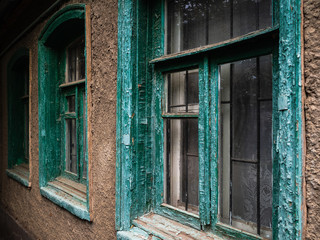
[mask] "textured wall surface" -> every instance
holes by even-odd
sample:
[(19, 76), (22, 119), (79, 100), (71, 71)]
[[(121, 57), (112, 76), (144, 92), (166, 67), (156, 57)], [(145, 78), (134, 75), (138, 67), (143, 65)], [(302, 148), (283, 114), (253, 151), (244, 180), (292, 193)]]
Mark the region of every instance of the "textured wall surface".
[(304, 0), (304, 19), (305, 61), (305, 80), (306, 100), (305, 104), (306, 124), (306, 190), (307, 218), (306, 239), (320, 239), (320, 157), (320, 39), (320, 33), (319, 29), (320, 23), (320, 0)]
[[(37, 239), (115, 239), (115, 188), (116, 138), (116, 87), (117, 65), (117, 14), (118, 2), (115, 0), (83, 1), (91, 7), (92, 66), (92, 77), (91, 84), (88, 88), (92, 95), (91, 108), (91, 114), (88, 118), (92, 127), (92, 156), (91, 160), (92, 166), (92, 187), (90, 191), (93, 214), (93, 222), (83, 221), (40, 195), (39, 185), (38, 132), (38, 50), (38, 37), (46, 22), (40, 23), (11, 48), (0, 60), (1, 67), (0, 72), (0, 112), (0, 205), (22, 225), (27, 231), (32, 233)], [(21, 47), (26, 47), (32, 50), (31, 89), (31, 114), (30, 118), (31, 124), (31, 154), (32, 176), (31, 180), (32, 186), (28, 189), (6, 175), (5, 171), (7, 167), (7, 111), (6, 88), (6, 64), (14, 52)], [(80, 1), (68, 1), (64, 5), (75, 3)]]

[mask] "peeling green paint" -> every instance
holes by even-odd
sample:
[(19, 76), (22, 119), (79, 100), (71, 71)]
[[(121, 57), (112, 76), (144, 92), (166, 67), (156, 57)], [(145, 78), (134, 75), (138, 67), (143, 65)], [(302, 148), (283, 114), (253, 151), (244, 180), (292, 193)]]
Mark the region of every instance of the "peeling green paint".
[[(59, 191), (47, 191), (47, 183), (64, 174), (64, 156), (65, 152), (64, 135), (64, 119), (67, 115), (64, 114), (65, 96), (69, 91), (65, 86), (62, 91), (58, 86), (64, 82), (65, 78), (66, 54), (66, 48), (69, 43), (85, 33), (85, 4), (74, 4), (66, 7), (57, 12), (47, 23), (39, 36), (38, 47), (38, 75), (39, 109), (39, 183), (41, 190), (41, 194), (60, 206), (79, 217), (86, 220), (90, 220), (88, 191), (89, 193), (88, 179), (80, 181), (87, 185), (87, 197), (86, 202), (80, 208), (72, 202), (59, 196)], [(80, 105), (84, 104), (81, 95), (83, 91), (87, 92), (86, 81), (78, 84), (75, 88), (74, 93), (79, 100)], [(77, 124), (77, 133), (82, 131), (83, 124), (87, 124), (86, 119), (80, 120), (80, 124)], [(79, 105), (80, 113), (78, 114), (82, 115), (83, 108)], [(87, 149), (84, 156), (88, 163)], [(82, 145), (82, 139), (79, 144)]]
[(286, 102), (283, 107), (280, 103), (278, 111), (278, 126), (276, 140), (277, 158), (278, 168), (278, 178), (274, 180), (279, 181), (279, 194), (277, 215), (277, 219), (274, 219), (273, 223), (277, 228), (275, 239), (302, 239), (302, 192), (302, 105), (301, 72), (301, 41), (300, 43), (301, 33), (300, 25), (301, 23), (300, 0), (294, 0), (290, 1), (282, 0), (279, 3), (279, 75), (278, 86), (280, 102)]
[(6, 172), (7, 175), (12, 178), (21, 183), (23, 186), (28, 187), (29, 187), (29, 178), (24, 178), (24, 177), (20, 175), (15, 173), (16, 172), (9, 170), (11, 169), (7, 169)]
[[(119, 0), (118, 37), (118, 73), (117, 106), (117, 168), (116, 191), (116, 230), (128, 230), (134, 219), (150, 211), (170, 218), (198, 229), (210, 230), (226, 237), (237, 239), (261, 239), (259, 237), (219, 223), (218, 218), (218, 138), (219, 69), (217, 65), (273, 53), (273, 165), (274, 184), (273, 205), (273, 239), (301, 239), (302, 225), (302, 213), (300, 208), (302, 201), (301, 185), (302, 151), (301, 80), (300, 45), (300, 0), (275, 0), (273, 6), (274, 15), (273, 27), (247, 35), (231, 41), (179, 54), (173, 54), (167, 57), (162, 57), (164, 53), (164, 1), (141, 1)], [(199, 209), (199, 218), (195, 217), (161, 205), (163, 201), (163, 122), (161, 114), (161, 107), (163, 95), (163, 73), (199, 66), (199, 117), (199, 136)], [(239, 48), (242, 43), (245, 47)]]

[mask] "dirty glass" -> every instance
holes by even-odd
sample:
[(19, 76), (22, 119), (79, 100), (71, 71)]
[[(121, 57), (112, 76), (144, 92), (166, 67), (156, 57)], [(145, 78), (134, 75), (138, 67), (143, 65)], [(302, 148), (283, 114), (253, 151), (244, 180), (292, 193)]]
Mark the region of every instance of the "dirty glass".
[(271, 224), (272, 220), (272, 80), (271, 55), (234, 62), (230, 64), (220, 65), (220, 149), (219, 182), (220, 194), (219, 209), (220, 221), (246, 231), (261, 235), (266, 238), (272, 238)]
[(189, 70), (178, 72), (172, 73), (167, 75), (167, 85), (166, 83), (167, 89), (167, 112), (172, 113), (181, 113), (186, 112), (184, 113), (199, 112), (199, 88), (198, 77), (199, 73), (197, 69), (194, 70)]
[(199, 201), (198, 197), (199, 193), (199, 167), (198, 144), (198, 119), (167, 119), (165, 123), (167, 152), (165, 170), (166, 185), (165, 187), (166, 191), (165, 200), (166, 203), (178, 208), (197, 214), (198, 212)]
[[(198, 214), (199, 198), (199, 167), (198, 144), (198, 125), (199, 99), (199, 69), (191, 69), (182, 71), (166, 74), (165, 79), (165, 89), (164, 96), (166, 96), (166, 101), (165, 114), (172, 114), (164, 118), (164, 160), (164, 190), (165, 194), (164, 199), (165, 203), (186, 211)], [(191, 116), (187, 114), (192, 114)]]
[(168, 54), (220, 42), (271, 26), (272, 24), (272, 5), (271, 0), (169, 0), (166, 5), (167, 11), (166, 33), (167, 49)]
[(67, 82), (71, 82), (84, 79), (85, 77), (85, 59), (84, 52), (85, 48), (84, 43), (84, 39), (83, 37), (78, 40), (72, 43), (67, 49), (67, 70), (68, 68), (67, 77)]
[(66, 170), (72, 173), (77, 174), (77, 154), (76, 135), (76, 119), (66, 119)]

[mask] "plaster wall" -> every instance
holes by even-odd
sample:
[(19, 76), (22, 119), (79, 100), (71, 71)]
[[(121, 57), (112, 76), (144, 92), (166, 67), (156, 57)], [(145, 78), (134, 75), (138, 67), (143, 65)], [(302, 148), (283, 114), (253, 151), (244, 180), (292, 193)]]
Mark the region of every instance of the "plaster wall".
[[(92, 173), (90, 181), (92, 181), (90, 192), (91, 197), (93, 222), (81, 220), (40, 195), (39, 185), (38, 108), (38, 37), (46, 22), (52, 15), (31, 30), (0, 59), (0, 145), (0, 205), (11, 215), (29, 232), (33, 234), (36, 239), (115, 239), (115, 187), (116, 155), (116, 99), (117, 67), (117, 17), (118, 2), (114, 0), (86, 0), (81, 2), (91, 6), (92, 70), (92, 76), (91, 85), (87, 87), (92, 97), (90, 104), (91, 112), (87, 119), (91, 122), (92, 130), (91, 135), (92, 142), (91, 169)], [(7, 117), (6, 72), (7, 64), (13, 54), (21, 47), (26, 47), (31, 50), (30, 93), (31, 108), (30, 123), (30, 140), (31, 150), (30, 163), (32, 165), (31, 180), (32, 187), (28, 189), (6, 175), (5, 171), (7, 167), (7, 140), (8, 136), (7, 125)], [(65, 6), (80, 1), (66, 1), (61, 8)]]
[(320, 34), (319, 30), (320, 22), (320, 0), (304, 0), (304, 47), (305, 69), (304, 73), (305, 77), (305, 86), (306, 96), (305, 105), (306, 127), (306, 162), (305, 164), (306, 170), (305, 174), (306, 178), (306, 190), (307, 222), (305, 231), (306, 239), (319, 239), (320, 235), (320, 160), (320, 89)]

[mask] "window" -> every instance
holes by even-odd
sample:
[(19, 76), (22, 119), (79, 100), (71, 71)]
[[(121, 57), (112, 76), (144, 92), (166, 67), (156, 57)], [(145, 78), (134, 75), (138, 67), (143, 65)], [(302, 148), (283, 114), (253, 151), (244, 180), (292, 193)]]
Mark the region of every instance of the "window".
[[(232, 237), (244, 239), (275, 238), (301, 238), (301, 190), (302, 142), (301, 135), (302, 123), (301, 118), (300, 31), (299, 1), (289, 3), (268, 0), (256, 1), (171, 1), (119, 2), (118, 110), (117, 115), (117, 209), (116, 222), (118, 230), (128, 230), (132, 223), (150, 233), (156, 231), (155, 217), (144, 215), (150, 212), (205, 232), (209, 232), (224, 237)], [(154, 226), (150, 230), (140, 222)]]
[(8, 165), (7, 174), (11, 177), (22, 183), (22, 184), (30, 188), (29, 175), (29, 53), (28, 49), (20, 49), (15, 54), (8, 65), (7, 75), (8, 73), (8, 149)]
[(63, 122), (64, 142), (65, 144), (63, 153), (64, 155), (64, 171), (63, 175), (76, 181), (85, 183), (86, 175), (86, 162), (85, 158), (86, 148), (86, 131), (84, 122), (86, 110), (85, 97), (85, 60), (84, 51), (85, 49), (84, 38), (83, 36), (70, 44), (66, 49), (66, 78), (64, 83), (59, 86), (62, 93), (62, 97), (61, 101), (63, 102)]
[(86, 88), (87, 82), (87, 52), (91, 50), (86, 47), (88, 34), (85, 30), (85, 24), (89, 24), (86, 15), (86, 6), (81, 5), (70, 5), (56, 13), (47, 24), (41, 34), (39, 40), (39, 129), (40, 133), (39, 142), (40, 184), (41, 194), (82, 219), (90, 220), (89, 208), (88, 187), (89, 182), (87, 168), (88, 163), (87, 136), (87, 92)]

